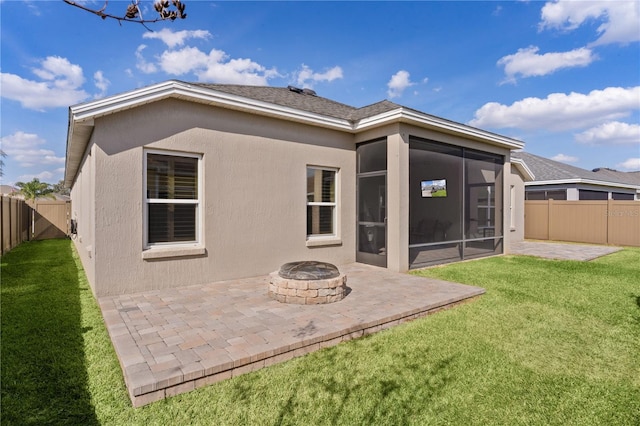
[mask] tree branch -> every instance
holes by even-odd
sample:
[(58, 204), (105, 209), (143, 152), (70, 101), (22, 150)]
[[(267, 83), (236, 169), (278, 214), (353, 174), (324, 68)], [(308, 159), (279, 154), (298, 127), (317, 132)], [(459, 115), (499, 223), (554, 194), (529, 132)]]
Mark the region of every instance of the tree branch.
[[(184, 19), (188, 16), (184, 11), (186, 6), (181, 0), (171, 0), (171, 3), (167, 0), (156, 0), (154, 3), (154, 8), (158, 13), (160, 17), (153, 19), (143, 19), (139, 4), (140, 0), (132, 0), (132, 4), (128, 5), (125, 15), (116, 15), (105, 12), (108, 5), (108, 0), (104, 0), (104, 6), (100, 9), (93, 9), (88, 7), (73, 0), (62, 0), (67, 4), (76, 7), (85, 11), (96, 15), (103, 19), (113, 19), (122, 24), (122, 22), (130, 22), (140, 24), (150, 31), (152, 31), (146, 24), (169, 20), (173, 21), (178, 18)], [(174, 5), (175, 10), (170, 9), (170, 4)]]

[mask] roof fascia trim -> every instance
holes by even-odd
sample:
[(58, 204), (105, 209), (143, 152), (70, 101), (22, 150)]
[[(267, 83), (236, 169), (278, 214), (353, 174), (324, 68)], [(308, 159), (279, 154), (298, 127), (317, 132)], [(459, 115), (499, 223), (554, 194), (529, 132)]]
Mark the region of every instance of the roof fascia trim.
[(524, 175), (525, 179), (525, 181), (533, 181), (535, 180), (535, 176), (534, 174), (527, 165), (523, 159), (511, 157), (511, 163), (515, 165), (518, 170)]
[(293, 120), (313, 123), (319, 125), (343, 130), (352, 131), (353, 125), (347, 120), (336, 118), (239, 96), (220, 92), (214, 90), (175, 81), (169, 81), (96, 101), (71, 107), (71, 112), (74, 122), (80, 122), (104, 115), (113, 113), (139, 105), (171, 97), (190, 100), (211, 105), (226, 106), (232, 108), (250, 111), (272, 116), (276, 116)]
[(420, 125), (425, 125), (442, 131), (442, 130), (469, 137), (479, 140), (511, 149), (520, 149), (524, 148), (524, 142), (465, 125), (436, 117), (421, 113), (401, 107), (400, 108), (379, 114), (359, 120), (353, 129), (358, 131), (386, 124), (395, 121), (406, 121)]
[(575, 184), (588, 184), (600, 186), (606, 186), (614, 188), (622, 188), (629, 189), (640, 190), (640, 185), (636, 185), (621, 183), (602, 181), (594, 180), (590, 179), (574, 178), (569, 179), (553, 180), (541, 181), (537, 181), (525, 182), (525, 186), (550, 185)]

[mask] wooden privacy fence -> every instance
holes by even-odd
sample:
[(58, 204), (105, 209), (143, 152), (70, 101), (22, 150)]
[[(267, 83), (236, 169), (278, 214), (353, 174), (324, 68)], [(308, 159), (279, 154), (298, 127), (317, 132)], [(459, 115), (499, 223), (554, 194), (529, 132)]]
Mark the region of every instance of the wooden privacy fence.
[(35, 202), (26, 202), (21, 199), (2, 196), (1, 203), (0, 250), (2, 254), (7, 252), (24, 241), (33, 240), (40, 240), (54, 238), (62, 238), (69, 235), (70, 201), (39, 200)]
[(549, 240), (630, 246), (640, 246), (640, 201), (619, 201), (615, 200), (601, 201), (558, 201), (554, 200), (540, 201), (526, 200), (525, 205), (525, 239)]

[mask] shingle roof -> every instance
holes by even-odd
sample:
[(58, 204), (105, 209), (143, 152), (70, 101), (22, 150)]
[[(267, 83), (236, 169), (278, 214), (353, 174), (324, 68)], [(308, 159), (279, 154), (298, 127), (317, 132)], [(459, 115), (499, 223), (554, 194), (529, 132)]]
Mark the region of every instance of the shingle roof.
[(535, 181), (556, 181), (580, 179), (631, 185), (640, 185), (634, 176), (627, 176), (624, 172), (606, 173), (596, 172), (573, 166), (549, 159), (525, 152), (512, 152), (512, 156), (523, 160), (531, 170), (535, 176)]
[(293, 91), (285, 87), (256, 86), (240, 85), (214, 84), (192, 83), (194, 85), (221, 92), (288, 107), (341, 119), (352, 120), (352, 115), (359, 109), (332, 100), (315, 95)]
[(96, 118), (119, 112), (168, 98), (175, 98), (225, 108), (241, 110), (253, 114), (262, 115), (355, 133), (391, 123), (406, 123), (468, 138), (503, 148), (512, 149), (520, 149), (525, 144), (521, 141), (432, 115), (385, 100), (359, 108), (354, 107), (319, 96), (312, 91), (283, 87), (193, 83), (176, 80), (169, 80), (160, 83), (111, 96), (106, 98), (74, 105), (69, 108), (69, 127), (67, 137), (67, 148), (65, 174), (65, 184), (70, 185), (75, 177), (93, 129)]
[(351, 121), (356, 121), (368, 117), (402, 108), (402, 106), (386, 100), (359, 108), (354, 107), (334, 101), (330, 99), (306, 92), (301, 92), (285, 87), (257, 86), (241, 85), (215, 84), (191, 83), (194, 85), (226, 93), (283, 106)]
[(607, 168), (597, 168), (592, 171), (598, 175), (601, 175), (603, 180), (618, 180), (636, 185), (640, 185), (640, 171), (630, 172), (623, 172)]

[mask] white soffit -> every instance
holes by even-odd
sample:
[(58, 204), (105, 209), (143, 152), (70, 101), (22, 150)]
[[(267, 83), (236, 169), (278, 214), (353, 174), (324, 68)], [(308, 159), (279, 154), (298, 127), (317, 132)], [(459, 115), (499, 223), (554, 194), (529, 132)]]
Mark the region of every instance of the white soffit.
[(362, 130), (386, 124), (395, 121), (399, 121), (430, 128), (446, 133), (458, 135), (491, 144), (510, 149), (522, 149), (524, 146), (524, 142), (469, 126), (448, 120), (407, 109), (401, 107), (397, 109), (359, 120), (353, 130)]

